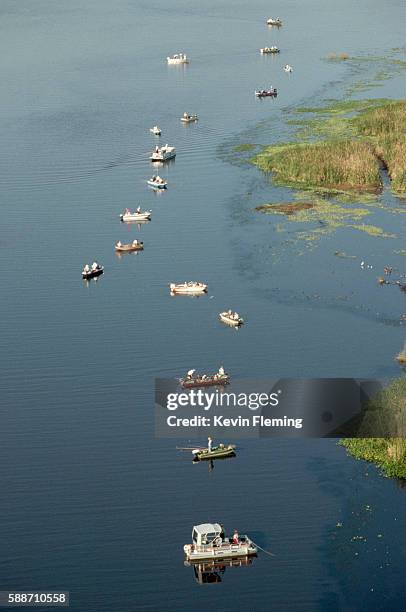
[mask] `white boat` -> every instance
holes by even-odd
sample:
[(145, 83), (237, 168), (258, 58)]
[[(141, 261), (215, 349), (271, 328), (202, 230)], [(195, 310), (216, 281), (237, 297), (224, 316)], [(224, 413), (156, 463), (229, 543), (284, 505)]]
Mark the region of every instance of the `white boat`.
[(291, 66), (288, 64), (286, 64), (283, 69), (286, 73), (291, 73), (293, 70), (292, 66)]
[(198, 116), (197, 114), (189, 115), (186, 111), (180, 119), (181, 121), (185, 123), (189, 123), (198, 121)]
[(154, 188), (159, 189), (166, 189), (167, 187), (167, 181), (158, 176), (152, 176), (147, 182), (148, 185)]
[(175, 158), (176, 154), (176, 148), (167, 144), (159, 148), (158, 145), (150, 156), (150, 160), (156, 162), (163, 162)]
[(190, 60), (189, 59), (186, 55), (185, 53), (181, 53), (177, 54), (172, 55), (174, 56), (169, 57), (169, 55), (166, 59), (168, 64), (177, 65), (184, 64), (188, 64)]
[(270, 26), (275, 26), (279, 27), (282, 26), (282, 20), (278, 18), (274, 19), (275, 18), (269, 18), (266, 23)]
[(142, 211), (138, 208), (136, 211), (132, 212), (127, 208), (120, 216), (121, 221), (126, 222), (148, 221), (151, 219), (151, 215), (152, 211)]
[(280, 53), (280, 49), (279, 48), (275, 46), (273, 46), (269, 47), (261, 48), (260, 51), (261, 54), (275, 54)]
[(150, 128), (150, 132), (157, 136), (160, 136), (162, 132), (160, 128), (157, 126), (152, 127), (154, 128)]
[(187, 294), (191, 295), (196, 294), (202, 294), (206, 292), (208, 288), (206, 284), (199, 282), (185, 282), (181, 284), (170, 283), (169, 286), (171, 294)]
[(224, 311), (219, 314), (220, 320), (229, 325), (236, 326), (236, 327), (242, 325), (245, 321), (240, 317), (238, 313), (231, 310), (227, 310), (229, 311)]
[(221, 525), (217, 523), (205, 523), (193, 527), (192, 536), (192, 544), (185, 544), (183, 548), (187, 561), (194, 561), (210, 559), (224, 559), (253, 556), (257, 555), (258, 550), (254, 543), (249, 539), (247, 535), (240, 536), (235, 532), (232, 538), (225, 537), (223, 529)]

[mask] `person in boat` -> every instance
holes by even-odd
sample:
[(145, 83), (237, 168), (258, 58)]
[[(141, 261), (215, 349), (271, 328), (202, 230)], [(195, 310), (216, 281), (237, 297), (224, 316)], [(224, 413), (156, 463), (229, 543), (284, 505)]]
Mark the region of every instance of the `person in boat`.
[(157, 153), (159, 153), (159, 148), (160, 147), (156, 146), (155, 151)]
[(234, 530), (233, 536), (232, 539), (232, 543), (236, 545), (239, 543), (239, 535), (237, 530)]
[(83, 271), (85, 272), (83, 273), (88, 273), (90, 270), (90, 268), (88, 264), (87, 263), (84, 267)]
[(141, 206), (138, 206), (136, 210), (137, 215), (138, 214), (141, 214)]
[(187, 379), (190, 380), (191, 380), (195, 371), (195, 369), (192, 369), (187, 372)]
[(219, 370), (218, 371), (218, 376), (222, 377), (223, 375), (224, 377), (225, 373), (223, 366), (220, 366)]
[(118, 248), (122, 246), (122, 245), (121, 241), (118, 241), (116, 245), (117, 248), (118, 246)]
[(92, 265), (92, 271), (94, 271), (98, 269), (99, 268), (99, 264), (97, 262), (93, 262)]
[(208, 451), (209, 453), (212, 452), (212, 443), (213, 441), (211, 437), (208, 437)]
[(138, 241), (139, 240), (135, 239), (132, 244), (134, 245), (132, 246), (134, 246), (138, 245)]

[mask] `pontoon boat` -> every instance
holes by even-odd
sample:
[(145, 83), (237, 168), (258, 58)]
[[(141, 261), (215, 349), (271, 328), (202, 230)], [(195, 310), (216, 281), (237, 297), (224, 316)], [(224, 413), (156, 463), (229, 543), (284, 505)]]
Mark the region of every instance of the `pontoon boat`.
[(193, 527), (192, 536), (192, 544), (186, 544), (183, 548), (187, 560), (191, 562), (195, 561), (204, 560), (224, 559), (254, 556), (257, 554), (257, 548), (251, 540), (246, 535), (229, 538), (226, 539), (222, 526), (216, 523), (213, 524), (205, 523)]

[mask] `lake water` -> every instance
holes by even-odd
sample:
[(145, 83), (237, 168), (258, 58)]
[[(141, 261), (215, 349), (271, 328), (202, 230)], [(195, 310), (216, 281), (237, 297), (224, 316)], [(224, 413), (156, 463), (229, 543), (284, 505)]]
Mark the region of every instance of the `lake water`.
[[(154, 377), (178, 377), (191, 367), (210, 372), (222, 362), (234, 377), (397, 376), (393, 358), (406, 337), (398, 317), (406, 310), (404, 294), (375, 286), (385, 264), (403, 270), (405, 215), (374, 214), (396, 238), (384, 239), (343, 227), (311, 249), (299, 247), (288, 225), (278, 232), (278, 219), (255, 213), (252, 208), (266, 201), (290, 198), (291, 191), (274, 187), (256, 168), (230, 161), (230, 150), (239, 143), (280, 141), (284, 133), (286, 109), (338, 97), (355, 79), (371, 77), (371, 67), (357, 75), (344, 63), (326, 63), (322, 58), (332, 51), (381, 56), (404, 44), (405, 3), (400, 0), (321, 1), (219, 2), (92, 0), (63, 2), (0, 1), (1, 130), (0, 161), (1, 220), (0, 237), (2, 296), (0, 303), (1, 360), (0, 377), (1, 409), (0, 442), (1, 518), (0, 589), (69, 589), (72, 610), (87, 611), (215, 609), (232, 610), (399, 610), (405, 597), (406, 492), (395, 482), (381, 477), (372, 465), (353, 461), (334, 440), (244, 440), (237, 459), (217, 463), (212, 471), (175, 451), (173, 440), (155, 440), (153, 426)], [(218, 520), (249, 535), (276, 556), (261, 555), (248, 567), (226, 568), (220, 585), (198, 585), (192, 568), (183, 566), (183, 544), (190, 540), (192, 524)], [(147, 130), (157, 123), (164, 130), (160, 142), (177, 145), (177, 159), (159, 172), (170, 181), (167, 192), (155, 194), (144, 183), (154, 173), (147, 155), (157, 141)], [(169, 297), (168, 282), (199, 279), (209, 283), (209, 296), (194, 300)], [(139, 204), (153, 211), (153, 222), (140, 228), (120, 225), (118, 214)], [(371, 97), (404, 97), (404, 82), (400, 74), (365, 94)], [(220, 325), (217, 316), (225, 308), (237, 308), (248, 322), (239, 333)], [(96, 258), (105, 265), (105, 275), (86, 286), (79, 277), (83, 264)], [(117, 258), (113, 245), (139, 237), (146, 245), (143, 253)], [(256, 101), (253, 90), (273, 84), (281, 90), (277, 100)], [(188, 67), (166, 66), (165, 56), (184, 50), (192, 59)], [(261, 57), (258, 48), (273, 43), (281, 47), (281, 57)], [(199, 124), (183, 126), (178, 120), (184, 110), (200, 114)], [(265, 27), (265, 18), (280, 15), (285, 26), (276, 32)], [(381, 202), (405, 206), (385, 192)], [(289, 77), (280, 68), (288, 61), (296, 69)], [(355, 259), (336, 258), (337, 250), (353, 254)], [(361, 270), (362, 258), (375, 267)]]

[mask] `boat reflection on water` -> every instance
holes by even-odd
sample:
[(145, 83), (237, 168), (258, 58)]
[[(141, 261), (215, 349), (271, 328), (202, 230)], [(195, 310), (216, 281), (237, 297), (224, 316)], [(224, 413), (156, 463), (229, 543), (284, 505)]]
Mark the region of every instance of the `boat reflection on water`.
[(208, 467), (209, 472), (213, 471), (215, 464), (215, 462), (223, 461), (235, 458), (237, 456), (235, 455), (231, 455), (233, 456), (225, 457), (219, 457), (214, 460), (212, 459), (203, 462), (200, 460), (196, 458), (192, 459), (192, 463), (195, 464), (206, 463)]
[(196, 583), (203, 585), (204, 584), (221, 583), (224, 575), (227, 568), (234, 568), (252, 565), (255, 556), (241, 558), (212, 561), (198, 562), (185, 561), (184, 565), (188, 567), (192, 565), (194, 572)]
[(137, 256), (141, 251), (115, 251), (115, 254), (118, 259), (120, 259), (123, 257), (129, 256), (129, 255), (133, 256)]

